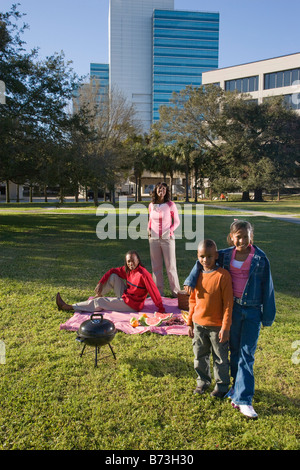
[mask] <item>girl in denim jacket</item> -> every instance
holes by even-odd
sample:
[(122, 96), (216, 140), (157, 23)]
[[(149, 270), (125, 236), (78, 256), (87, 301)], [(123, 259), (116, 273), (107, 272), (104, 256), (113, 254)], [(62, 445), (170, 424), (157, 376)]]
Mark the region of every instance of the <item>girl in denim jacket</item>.
[[(241, 413), (250, 418), (257, 418), (257, 414), (252, 405), (252, 401), (254, 393), (254, 376), (253, 371), (254, 357), (260, 330), (260, 325), (271, 326), (275, 318), (276, 311), (274, 289), (269, 262), (264, 252), (253, 244), (253, 229), (250, 223), (246, 221), (235, 220), (231, 225), (227, 241), (232, 247), (219, 251), (218, 264), (231, 272), (234, 295), (234, 304), (232, 318), (232, 324), (230, 332), (230, 355), (231, 375), (233, 379), (233, 386), (228, 395), (231, 399), (233, 407), (239, 409)], [(190, 292), (195, 287), (201, 266), (198, 260), (184, 283), (186, 292)]]

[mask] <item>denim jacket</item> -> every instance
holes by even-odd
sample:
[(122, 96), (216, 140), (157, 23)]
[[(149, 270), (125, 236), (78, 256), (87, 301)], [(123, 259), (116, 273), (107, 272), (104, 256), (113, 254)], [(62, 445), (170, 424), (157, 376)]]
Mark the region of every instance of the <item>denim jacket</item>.
[[(271, 326), (275, 318), (276, 313), (274, 287), (271, 273), (269, 261), (264, 252), (256, 246), (254, 244), (255, 251), (251, 262), (249, 276), (242, 295), (241, 302), (242, 306), (249, 307), (261, 308), (261, 321), (264, 326)], [(217, 262), (219, 266), (223, 267), (229, 271), (230, 263), (234, 247), (229, 248), (218, 251), (219, 255)], [(189, 275), (184, 282), (185, 285), (195, 288), (199, 274), (202, 269), (202, 264), (197, 260)]]

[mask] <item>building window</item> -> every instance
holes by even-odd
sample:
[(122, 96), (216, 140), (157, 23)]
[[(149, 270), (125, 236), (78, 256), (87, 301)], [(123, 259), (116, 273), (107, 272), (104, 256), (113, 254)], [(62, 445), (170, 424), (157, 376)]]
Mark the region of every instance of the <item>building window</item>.
[[(278, 95), (279, 96), (283, 98), (283, 102), (287, 108), (289, 108), (295, 110), (300, 110), (300, 93), (292, 93), (294, 94)], [(273, 96), (268, 96), (263, 98), (263, 102), (267, 101), (272, 100)]]
[(296, 94), (292, 94), (284, 95), (284, 99), (287, 106), (295, 110), (299, 110), (300, 108), (300, 93), (294, 93)]
[(300, 68), (295, 68), (297, 69), (292, 69), (273, 73), (269, 73), (264, 75), (264, 89), (281, 88), (279, 87), (291, 86), (296, 80), (300, 80)]
[(257, 76), (253, 76), (251, 77), (245, 77), (240, 79), (236, 79), (225, 81), (225, 90), (228, 91), (237, 91), (241, 93), (246, 93), (256, 91), (258, 90), (258, 83), (259, 77)]

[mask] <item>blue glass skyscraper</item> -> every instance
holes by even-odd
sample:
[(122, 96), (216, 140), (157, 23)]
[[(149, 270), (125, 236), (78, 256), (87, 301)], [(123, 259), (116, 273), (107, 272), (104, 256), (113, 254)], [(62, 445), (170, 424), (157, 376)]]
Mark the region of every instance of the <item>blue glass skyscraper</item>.
[(99, 80), (99, 86), (100, 94), (103, 96), (108, 96), (109, 88), (109, 64), (91, 63), (90, 66), (90, 78), (93, 79), (93, 78)]
[(218, 68), (219, 34), (219, 13), (180, 11), (154, 10), (153, 17), (153, 84), (152, 107), (152, 123), (159, 119), (159, 107), (164, 104), (168, 104), (173, 92), (177, 92), (189, 85), (198, 86), (202, 85), (202, 72)]

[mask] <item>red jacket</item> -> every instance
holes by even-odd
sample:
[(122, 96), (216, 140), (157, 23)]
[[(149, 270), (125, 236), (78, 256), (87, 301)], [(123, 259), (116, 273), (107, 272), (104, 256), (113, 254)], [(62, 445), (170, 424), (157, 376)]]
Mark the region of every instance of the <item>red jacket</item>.
[(145, 267), (139, 265), (138, 267), (131, 271), (126, 272), (125, 267), (113, 268), (106, 272), (99, 282), (102, 284), (106, 283), (111, 274), (117, 274), (121, 279), (126, 279), (127, 287), (122, 296), (124, 302), (137, 311), (142, 310), (146, 298), (148, 294), (148, 292), (159, 312), (164, 313), (165, 311), (163, 305), (161, 296), (150, 274)]

